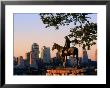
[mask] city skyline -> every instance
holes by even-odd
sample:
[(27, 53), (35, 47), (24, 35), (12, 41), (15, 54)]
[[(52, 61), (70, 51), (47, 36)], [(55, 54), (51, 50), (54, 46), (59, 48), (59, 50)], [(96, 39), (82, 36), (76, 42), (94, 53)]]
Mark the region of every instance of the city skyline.
[[(45, 28), (45, 26), (42, 22), (39, 15), (37, 14), (14, 14), (14, 56), (24, 56), (22, 57), (26, 58), (26, 53), (30, 51), (31, 50), (31, 46), (33, 43), (37, 43), (39, 46), (40, 51), (43, 46), (50, 47), (51, 50), (51, 48), (53, 44), (53, 43), (57, 43), (63, 46), (64, 46), (64, 36), (68, 35), (68, 34), (70, 30), (69, 28), (72, 27), (74, 27), (74, 25), (72, 25), (72, 22), (68, 28), (68, 26), (60, 27), (61, 30), (54, 30), (53, 31), (54, 27), (49, 28)], [(90, 59), (95, 60), (95, 52), (97, 48), (96, 47), (98, 46), (94, 45), (96, 46), (92, 46), (90, 51), (88, 51), (89, 58), (92, 58)], [(91, 14), (93, 15), (88, 15), (91, 17), (90, 21), (93, 22), (97, 22), (97, 18), (96, 14)], [(54, 57), (56, 53), (56, 49), (55, 51), (51, 52), (51, 57)], [(80, 46), (79, 50), (80, 55), (78, 56), (81, 56), (81, 48)]]
[[(50, 50), (50, 47), (42, 46), (41, 51), (39, 51), (39, 55), (40, 53), (39, 58), (43, 59), (42, 56), (42, 51), (43, 47), (49, 48)], [(97, 50), (95, 50), (93, 54), (94, 55), (93, 58), (95, 58), (96, 58), (97, 54)], [(27, 57), (26, 55), (25, 58), (23, 56), (21, 55), (17, 56), (13, 56), (16, 57), (21, 57), (22, 56), (23, 58), (23, 59), (27, 59)], [(31, 53), (32, 52), (31, 48), (30, 51), (26, 52), (25, 51), (25, 55), (28, 53)], [(79, 54), (82, 54), (78, 57), (82, 57), (83, 55), (82, 56), (83, 52), (83, 51)], [(54, 58), (55, 56), (56, 58), (56, 55), (57, 51), (56, 50)], [(92, 59), (92, 58), (88, 58), (91, 59)], [(52, 56), (51, 58), (53, 58)], [(34, 44), (34, 43), (33, 42), (33, 44)], [(31, 47), (32, 47), (32, 46), (31, 45)], [(51, 53), (51, 52), (50, 51), (50, 53)], [(88, 52), (87, 53), (88, 55)], [(95, 57), (95, 55), (96, 55), (96, 56)]]

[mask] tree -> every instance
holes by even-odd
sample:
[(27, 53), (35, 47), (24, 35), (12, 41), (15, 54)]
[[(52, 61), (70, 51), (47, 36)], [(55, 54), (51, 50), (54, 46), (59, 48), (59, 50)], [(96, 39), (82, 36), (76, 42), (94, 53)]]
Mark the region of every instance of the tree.
[(58, 30), (60, 26), (65, 26), (71, 24), (69, 23), (74, 23), (72, 24), (76, 26), (74, 28), (70, 28), (70, 34), (68, 36), (71, 38), (73, 38), (72, 43), (75, 45), (79, 44), (80, 47), (82, 44), (83, 49), (87, 47), (89, 49), (91, 48), (89, 47), (96, 44), (95, 41), (96, 39), (97, 41), (97, 24), (92, 22), (89, 22), (90, 17), (88, 17), (88, 14), (92, 14), (90, 13), (40, 13), (41, 19), (44, 24), (46, 24), (46, 28), (49, 27), (54, 26), (56, 30)]
[(89, 51), (90, 47), (91, 46), (96, 44), (95, 40), (97, 40), (97, 24), (95, 23), (86, 23), (84, 26), (80, 27), (81, 26), (76, 26), (76, 27), (71, 29), (70, 32), (69, 37), (71, 38), (72, 37), (75, 39), (72, 41), (74, 44), (75, 45), (79, 44), (80, 47), (82, 44), (84, 50), (86, 46), (87, 47)]

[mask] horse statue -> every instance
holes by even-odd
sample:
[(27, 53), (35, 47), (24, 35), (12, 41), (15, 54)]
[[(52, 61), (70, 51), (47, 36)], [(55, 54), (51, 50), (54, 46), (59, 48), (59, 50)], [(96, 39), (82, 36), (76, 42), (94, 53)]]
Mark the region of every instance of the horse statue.
[(77, 63), (77, 68), (78, 66), (78, 48), (74, 47), (70, 47), (70, 48), (64, 50), (64, 53), (63, 51), (64, 47), (59, 45), (60, 44), (54, 43), (53, 48), (52, 46), (52, 51), (55, 49), (59, 50), (58, 51), (58, 57), (60, 62), (62, 63), (63, 61), (63, 66), (65, 67), (66, 66), (67, 56), (73, 55), (73, 57), (76, 57)]
[(58, 50), (57, 55), (59, 62), (60, 65), (62, 65), (64, 60), (64, 56), (63, 58), (62, 53), (63, 46), (57, 45), (59, 44), (54, 43), (53, 47), (52, 48), (52, 52), (55, 48), (56, 49)]

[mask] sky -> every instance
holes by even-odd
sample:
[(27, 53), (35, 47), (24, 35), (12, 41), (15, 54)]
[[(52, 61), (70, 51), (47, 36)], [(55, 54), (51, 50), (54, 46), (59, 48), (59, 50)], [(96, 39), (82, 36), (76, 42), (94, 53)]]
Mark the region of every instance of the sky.
[[(30, 51), (31, 49), (31, 47), (33, 43), (37, 43), (39, 46), (40, 52), (41, 50), (41, 49), (44, 45), (51, 48), (54, 43), (56, 43), (62, 46), (64, 46), (64, 42), (65, 42), (64, 36), (68, 35), (70, 32), (70, 28), (73, 28), (74, 26), (72, 22), (69, 26), (61, 26), (59, 30), (55, 30), (55, 29), (56, 28), (52, 27), (45, 28), (46, 25), (42, 22), (38, 13), (15, 13), (14, 16), (14, 55), (15, 57), (22, 56), (25, 58), (26, 58), (26, 53)], [(91, 50), (88, 51), (89, 58), (91, 58), (93, 60), (97, 59), (95, 57), (95, 52), (97, 48), (96, 45), (91, 47)], [(88, 20), (92, 22), (97, 22), (97, 14), (89, 14), (91, 15), (87, 15), (92, 18), (90, 19)], [(52, 51), (51, 52), (51, 57), (54, 57), (56, 52), (58, 51), (56, 50)], [(79, 56), (82, 56), (82, 48), (80, 47), (78, 47), (79, 51)]]

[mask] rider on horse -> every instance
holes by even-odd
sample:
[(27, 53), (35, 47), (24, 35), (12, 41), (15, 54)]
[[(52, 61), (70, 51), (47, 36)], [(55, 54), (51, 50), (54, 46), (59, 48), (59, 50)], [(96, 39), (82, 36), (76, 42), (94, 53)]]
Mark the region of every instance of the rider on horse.
[(63, 47), (62, 53), (64, 53), (64, 51), (69, 49), (70, 48), (70, 44), (71, 42), (67, 36), (65, 36), (65, 42), (64, 49)]
[(71, 42), (67, 36), (65, 36), (65, 41), (66, 39), (65, 44), (65, 46), (64, 47), (68, 49), (69, 47), (70, 49), (70, 44)]

